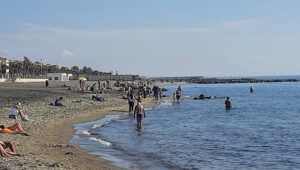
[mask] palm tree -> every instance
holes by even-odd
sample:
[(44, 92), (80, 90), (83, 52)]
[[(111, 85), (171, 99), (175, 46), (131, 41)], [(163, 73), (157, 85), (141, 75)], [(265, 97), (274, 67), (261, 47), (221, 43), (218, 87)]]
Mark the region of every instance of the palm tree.
[(32, 62), (25, 56), (24, 55), (23, 66), (23, 74), (25, 77), (30, 75), (30, 69)]
[(72, 73), (75, 74), (79, 74), (80, 70), (78, 66), (73, 66), (71, 69)]

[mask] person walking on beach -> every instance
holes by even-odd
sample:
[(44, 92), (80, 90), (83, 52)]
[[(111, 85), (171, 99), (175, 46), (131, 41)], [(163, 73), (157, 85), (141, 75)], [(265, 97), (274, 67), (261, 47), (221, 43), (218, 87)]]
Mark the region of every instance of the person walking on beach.
[(225, 102), (226, 111), (227, 110), (231, 110), (232, 106), (231, 101), (230, 102), (229, 98), (228, 96)]
[(136, 106), (135, 105), (134, 114), (134, 119), (136, 114), (137, 120), (137, 128), (140, 129), (141, 129), (142, 125), (142, 117), (146, 118), (144, 117), (146, 117), (145, 110), (142, 104), (140, 103), (142, 102), (138, 102)]
[(134, 96), (132, 92), (129, 92), (127, 97), (129, 106), (129, 113), (131, 113), (133, 111), (134, 107), (135, 100)]
[(145, 83), (142, 88), (143, 96), (144, 99), (146, 99), (147, 93), (147, 88)]
[(155, 100), (158, 100), (159, 96), (159, 87), (156, 85), (154, 85), (152, 89)]

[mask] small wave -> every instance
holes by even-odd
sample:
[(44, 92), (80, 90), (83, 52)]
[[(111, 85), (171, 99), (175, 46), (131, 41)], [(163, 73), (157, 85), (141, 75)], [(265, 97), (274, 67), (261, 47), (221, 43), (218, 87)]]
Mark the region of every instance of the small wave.
[(170, 99), (169, 101), (163, 102), (160, 104), (163, 106), (172, 106), (172, 103)]
[[(92, 129), (98, 128), (109, 124), (117, 120), (113, 119), (110, 119), (104, 122), (99, 124), (93, 125)], [(119, 117), (120, 119), (120, 116)]]
[(107, 122), (97, 125), (95, 125), (91, 128), (93, 129), (101, 127), (111, 123), (113, 121), (107, 121)]
[(93, 129), (103, 126), (103, 124), (99, 125), (95, 125), (91, 128)]
[(75, 133), (78, 135), (91, 135), (91, 133), (86, 130), (79, 130)]
[(152, 108), (145, 108), (145, 111), (148, 111), (154, 109)]
[(93, 137), (90, 137), (89, 140), (93, 141), (98, 142), (103, 145), (107, 146), (111, 146), (112, 144), (110, 142), (104, 141), (104, 140)]

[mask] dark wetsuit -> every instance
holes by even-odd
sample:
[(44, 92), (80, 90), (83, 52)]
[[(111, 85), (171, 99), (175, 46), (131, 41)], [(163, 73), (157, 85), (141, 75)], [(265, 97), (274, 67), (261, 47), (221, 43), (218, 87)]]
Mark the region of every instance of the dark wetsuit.
[(232, 106), (230, 101), (227, 99), (225, 102), (226, 110), (230, 110)]

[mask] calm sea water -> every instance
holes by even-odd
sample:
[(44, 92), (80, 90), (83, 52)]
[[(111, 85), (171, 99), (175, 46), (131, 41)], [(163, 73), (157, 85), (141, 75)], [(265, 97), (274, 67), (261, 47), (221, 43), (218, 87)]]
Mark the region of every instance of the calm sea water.
[[(221, 97), (230, 96), (233, 106), (232, 111), (225, 111), (224, 98), (197, 100), (187, 97), (178, 104), (171, 101), (165, 101), (147, 111), (147, 116), (143, 121), (143, 127), (141, 131), (135, 130), (135, 120), (126, 114), (120, 116), (110, 115), (100, 120), (76, 125), (77, 132), (71, 142), (79, 145), (92, 154), (101, 155), (102, 158), (110, 160), (116, 165), (126, 169), (281, 169), (300, 169), (300, 83), (270, 83), (266, 84), (253, 84), (254, 94), (249, 93), (250, 84), (228, 84), (206, 85), (183, 85), (183, 92), (184, 96), (198, 96), (202, 93), (206, 95), (212, 95)], [(165, 86), (169, 90), (166, 94), (172, 94), (177, 86)]]

